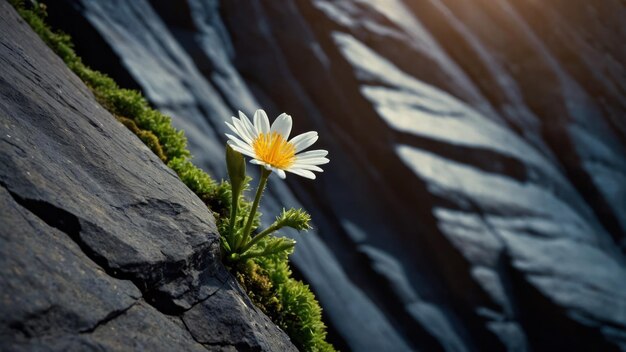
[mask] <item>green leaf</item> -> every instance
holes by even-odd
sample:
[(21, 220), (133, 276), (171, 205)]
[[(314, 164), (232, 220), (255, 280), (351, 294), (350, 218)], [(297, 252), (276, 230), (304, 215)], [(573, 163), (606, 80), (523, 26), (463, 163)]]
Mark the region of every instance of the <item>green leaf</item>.
[(281, 225), (277, 228), (286, 227), (290, 227), (299, 231), (303, 230), (307, 230), (311, 228), (310, 223), (311, 218), (308, 213), (301, 209), (292, 209), (287, 210), (283, 209), (282, 213), (277, 217), (275, 223)]

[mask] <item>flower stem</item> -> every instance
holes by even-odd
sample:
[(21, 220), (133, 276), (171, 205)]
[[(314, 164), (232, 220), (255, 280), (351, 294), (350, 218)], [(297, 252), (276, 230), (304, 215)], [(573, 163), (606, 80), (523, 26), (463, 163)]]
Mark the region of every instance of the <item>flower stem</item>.
[(235, 247), (237, 252), (241, 246), (247, 243), (250, 236), (251, 229), (260, 200), (263, 192), (266, 186), (267, 181), (272, 171), (266, 169), (265, 167), (261, 166), (261, 174), (254, 201), (253, 202), (247, 222), (241, 237), (239, 238)]
[(235, 237), (234, 231), (234, 227), (239, 204), (238, 205), (239, 195), (240, 191), (231, 188), (232, 194), (230, 218), (227, 242), (232, 249), (234, 244), (233, 242)]

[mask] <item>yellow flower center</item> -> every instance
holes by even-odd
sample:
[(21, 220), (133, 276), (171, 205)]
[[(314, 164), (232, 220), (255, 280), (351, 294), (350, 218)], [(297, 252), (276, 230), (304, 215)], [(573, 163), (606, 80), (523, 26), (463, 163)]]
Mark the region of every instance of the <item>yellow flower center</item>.
[(258, 159), (279, 169), (285, 169), (292, 165), (295, 161), (295, 148), (293, 144), (284, 139), (281, 134), (275, 132), (273, 133), (262, 133), (252, 142), (252, 146)]

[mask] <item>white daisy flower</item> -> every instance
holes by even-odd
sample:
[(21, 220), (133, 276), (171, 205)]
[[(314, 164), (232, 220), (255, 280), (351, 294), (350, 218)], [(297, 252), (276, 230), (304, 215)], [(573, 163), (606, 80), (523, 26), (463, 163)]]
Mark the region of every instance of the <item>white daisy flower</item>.
[(261, 165), (277, 174), (283, 179), (286, 177), (285, 171), (290, 172), (311, 179), (316, 179), (315, 174), (311, 171), (322, 172), (323, 170), (318, 166), (329, 162), (327, 150), (314, 150), (301, 152), (316, 142), (319, 135), (314, 131), (303, 133), (288, 140), (292, 127), (292, 117), (285, 113), (279, 115), (271, 126), (267, 115), (264, 110), (260, 109), (254, 113), (254, 124), (239, 110), (239, 119), (232, 117), (232, 123), (225, 122), (235, 135), (227, 134), (229, 146), (235, 150), (252, 158), (251, 163)]

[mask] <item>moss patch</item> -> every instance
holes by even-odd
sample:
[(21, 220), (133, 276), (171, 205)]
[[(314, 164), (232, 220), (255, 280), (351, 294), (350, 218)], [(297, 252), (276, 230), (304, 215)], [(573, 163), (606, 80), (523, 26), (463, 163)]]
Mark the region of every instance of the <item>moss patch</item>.
[[(150, 107), (146, 100), (138, 91), (120, 88), (110, 77), (86, 66), (75, 52), (69, 35), (54, 31), (45, 23), (46, 7), (40, 3), (27, 8), (23, 0), (9, 0), (20, 15), (56, 54), (60, 56), (71, 70), (80, 77), (92, 91), (98, 102), (113, 114), (123, 124), (134, 133), (162, 160), (177, 173), (180, 179), (215, 213), (218, 227), (222, 231), (227, 226), (231, 199), (230, 186), (228, 182), (216, 182), (206, 173), (192, 163), (184, 133), (174, 128), (169, 117)], [(271, 257), (259, 258), (241, 263), (230, 269), (255, 303), (262, 310), (289, 335), (295, 345), (302, 351), (333, 351), (334, 349), (326, 340), (326, 328), (321, 319), (321, 309), (313, 294), (307, 285), (292, 278), (287, 255), (276, 255)], [(244, 214), (251, 204), (242, 197), (239, 201)], [(254, 225), (258, 225), (258, 217)]]
[(334, 347), (326, 341), (326, 326), (322, 321), (321, 308), (309, 286), (298, 280), (292, 279), (292, 272), (289, 266), (287, 255), (274, 255), (276, 256), (254, 258), (254, 263), (261, 267), (261, 273), (267, 276), (272, 285), (272, 296), (277, 298), (281, 308), (274, 316), (270, 316), (291, 338), (296, 346), (301, 350), (308, 351), (334, 351)]
[(116, 119), (141, 139), (162, 161), (166, 162), (167, 158), (159, 141), (157, 137), (151, 131), (147, 130), (143, 130), (139, 128), (133, 120), (120, 116), (116, 116)]

